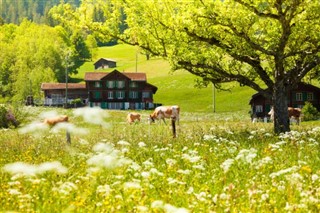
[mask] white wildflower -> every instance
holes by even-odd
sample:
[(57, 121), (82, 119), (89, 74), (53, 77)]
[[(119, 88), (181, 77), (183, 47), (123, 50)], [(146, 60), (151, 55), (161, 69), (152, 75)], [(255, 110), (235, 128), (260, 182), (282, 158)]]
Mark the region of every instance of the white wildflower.
[(21, 195), (22, 193), (17, 189), (8, 189), (8, 193), (12, 195)]
[(182, 170), (180, 169), (176, 172), (178, 173), (188, 175), (192, 173), (192, 171), (187, 169), (188, 170)]
[(194, 188), (193, 187), (189, 187), (189, 188), (186, 193), (188, 194), (192, 194), (194, 192)]
[(203, 138), (205, 140), (211, 140), (217, 137), (213, 135), (204, 135)]
[(174, 159), (172, 159), (168, 158), (167, 160), (166, 158), (166, 163), (170, 166), (172, 166), (176, 164), (178, 162)]
[(151, 208), (155, 208), (155, 209), (159, 208), (163, 208), (164, 204), (165, 203), (161, 200), (156, 200), (151, 203)]
[(313, 174), (311, 177), (312, 181), (314, 182), (318, 180), (319, 178), (320, 177), (316, 174)]
[(26, 163), (20, 162), (18, 162), (10, 164), (5, 165), (3, 169), (5, 171), (14, 175), (19, 174), (26, 176), (34, 176), (38, 174), (41, 174), (46, 172), (51, 171), (55, 172), (59, 174), (63, 174), (67, 173), (67, 168), (63, 166), (62, 165), (60, 162), (54, 161), (56, 162), (46, 162), (39, 165), (34, 165)]
[(293, 172), (298, 170), (298, 167), (296, 166), (294, 166), (283, 170), (281, 170), (277, 172), (271, 173), (270, 176), (272, 178), (274, 178), (282, 175), (288, 173)]
[(125, 182), (123, 185), (125, 190), (126, 189), (138, 189), (142, 188), (140, 184), (141, 183), (135, 182)]
[(104, 119), (108, 117), (109, 117), (108, 113), (104, 110), (99, 107), (85, 107), (81, 108), (78, 108), (73, 111), (74, 116), (81, 117), (83, 118), (85, 122), (93, 124), (100, 125), (105, 128), (109, 127), (109, 125)]
[(146, 144), (143, 142), (139, 142), (138, 145), (140, 148), (145, 147), (146, 147)]
[(165, 204), (163, 208), (165, 211), (165, 212), (170, 213), (188, 213), (191, 212), (187, 209), (183, 208), (179, 208), (174, 206), (170, 204)]
[(231, 167), (234, 162), (234, 159), (228, 159), (224, 161), (220, 166), (224, 171), (225, 173), (228, 172), (229, 168)]
[(253, 159), (257, 156), (257, 150), (253, 148), (249, 149), (251, 150), (246, 149), (242, 149), (238, 154), (235, 159), (238, 160), (240, 160), (244, 162), (245, 163), (251, 164)]
[(150, 172), (143, 172), (142, 171), (141, 176), (146, 179), (150, 177)]
[(102, 194), (104, 195), (102, 196), (109, 196), (111, 192), (111, 187), (107, 184), (103, 185), (99, 185), (97, 188), (96, 192)]
[(144, 206), (136, 206), (137, 211), (142, 213), (143, 212), (149, 212), (149, 211), (148, 207)]
[(126, 146), (130, 146), (131, 144), (129, 142), (122, 140), (121, 140), (116, 143), (119, 145)]

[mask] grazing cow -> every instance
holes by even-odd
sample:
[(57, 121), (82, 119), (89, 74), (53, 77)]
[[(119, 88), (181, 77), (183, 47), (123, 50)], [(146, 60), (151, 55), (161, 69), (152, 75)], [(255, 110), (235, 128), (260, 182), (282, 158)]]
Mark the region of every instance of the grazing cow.
[(153, 113), (151, 114), (149, 120), (151, 124), (151, 122), (155, 122), (156, 119), (161, 119), (166, 125), (165, 118), (177, 119), (175, 120), (179, 121), (180, 107), (176, 105), (174, 106), (160, 106), (156, 108), (155, 109)]
[(68, 122), (68, 116), (66, 115), (62, 115), (60, 116), (49, 118), (44, 119), (44, 122), (43, 123), (52, 127), (53, 126), (57, 124), (57, 123), (64, 122)]
[(139, 121), (139, 123), (141, 119), (141, 115), (139, 113), (135, 113), (131, 112), (129, 114), (128, 112), (127, 119), (128, 123), (131, 124), (135, 122), (135, 121)]
[[(299, 124), (300, 120), (301, 113), (301, 109), (299, 108), (288, 107), (288, 116), (290, 120), (289, 121), (297, 120), (296, 121), (296, 123)], [(274, 111), (273, 106), (268, 114), (269, 116), (270, 114), (270, 119), (273, 120), (274, 120)]]

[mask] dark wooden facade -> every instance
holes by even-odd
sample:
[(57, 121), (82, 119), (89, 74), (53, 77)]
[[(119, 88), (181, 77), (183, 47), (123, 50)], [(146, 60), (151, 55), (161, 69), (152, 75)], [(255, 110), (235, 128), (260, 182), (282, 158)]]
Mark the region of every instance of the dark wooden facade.
[[(310, 84), (302, 83), (300, 83), (297, 88), (293, 89), (288, 92), (288, 107), (302, 108), (304, 106), (305, 102), (309, 102), (313, 104), (313, 106), (320, 110), (320, 88), (314, 86)], [(252, 96), (252, 97), (249, 103), (251, 107), (251, 118), (255, 117), (260, 118), (269, 117), (268, 113), (273, 105), (272, 102), (271, 98), (268, 98), (264, 97), (261, 93), (257, 93)]]
[(94, 65), (95, 70), (106, 69), (111, 68), (115, 68), (116, 66), (116, 61), (111, 59), (103, 58), (101, 58), (95, 62)]
[[(68, 83), (68, 101), (69, 105), (74, 99), (81, 99), (81, 102), (92, 107), (98, 106), (104, 109), (153, 109), (160, 104), (153, 103), (153, 95), (157, 92), (157, 87), (148, 83), (145, 73), (134, 73), (120, 72), (116, 70), (110, 72), (89, 72), (85, 73), (85, 84), (72, 83)], [(65, 104), (66, 90), (66, 83), (44, 83), (40, 86), (45, 95), (44, 105), (49, 106), (61, 106)]]
[(105, 72), (86, 72), (85, 77), (86, 86), (88, 91), (89, 105), (92, 106), (98, 106), (105, 109), (152, 109), (156, 106), (153, 102), (153, 95), (157, 92), (157, 87), (147, 83), (146, 74), (144, 73), (134, 73), (120, 72), (116, 70), (109, 73)]

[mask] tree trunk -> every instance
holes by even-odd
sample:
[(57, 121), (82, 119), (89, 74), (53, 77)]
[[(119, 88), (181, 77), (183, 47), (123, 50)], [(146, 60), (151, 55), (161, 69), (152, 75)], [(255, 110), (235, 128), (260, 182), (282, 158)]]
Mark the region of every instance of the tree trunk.
[(288, 115), (288, 94), (286, 86), (284, 85), (282, 81), (277, 83), (274, 86), (273, 94), (274, 120), (274, 132), (277, 134), (287, 132), (291, 131), (290, 130), (290, 125)]

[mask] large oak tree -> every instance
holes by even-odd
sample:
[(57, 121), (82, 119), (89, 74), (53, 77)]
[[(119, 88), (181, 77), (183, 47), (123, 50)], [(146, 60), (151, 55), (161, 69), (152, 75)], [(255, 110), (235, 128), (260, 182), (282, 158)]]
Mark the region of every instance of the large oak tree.
[[(89, 8), (95, 6), (104, 11), (106, 22), (93, 22), (89, 24), (92, 30), (101, 32), (105, 36), (115, 38), (129, 44), (140, 46), (154, 55), (161, 56), (169, 60), (174, 70), (184, 69), (195, 75), (215, 84), (228, 81), (236, 81), (243, 85), (250, 87), (266, 96), (272, 97), (275, 112), (274, 129), (276, 133), (290, 131), (287, 108), (287, 91), (294, 87), (308, 75), (309, 77), (316, 76), (320, 62), (320, 0), (314, 0), (178, 0), (150, 0), (146, 1), (136, 0), (95, 0), (93, 5), (91, 1), (84, 1), (82, 7)], [(118, 26), (127, 26), (123, 33)], [(86, 24), (90, 23), (86, 19)]]

